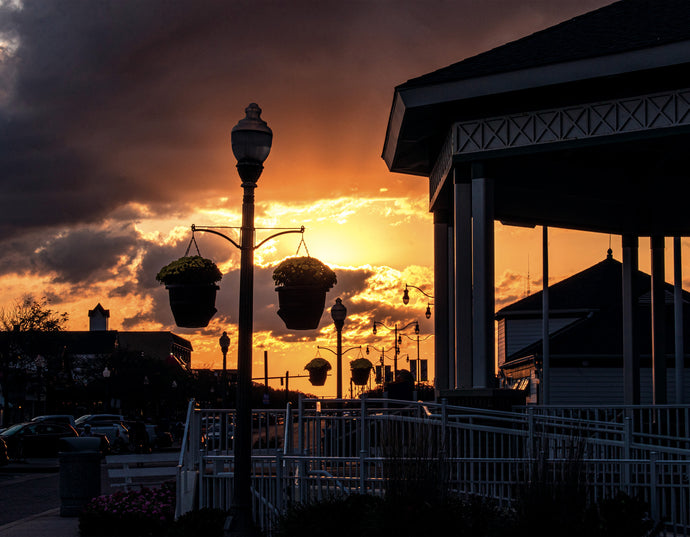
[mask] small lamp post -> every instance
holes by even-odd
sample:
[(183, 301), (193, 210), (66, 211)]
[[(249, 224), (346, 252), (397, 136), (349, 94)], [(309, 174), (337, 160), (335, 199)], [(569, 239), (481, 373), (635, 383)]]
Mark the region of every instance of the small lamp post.
[(415, 324), (415, 333), (419, 334), (420, 331), (418, 321), (413, 321), (402, 327), (400, 329), (396, 323), (393, 328), (389, 327), (382, 322), (374, 320), (372, 332), (375, 336), (377, 332), (376, 326), (378, 325), (390, 331), (394, 331), (394, 379), (397, 374), (397, 358), (400, 352), (400, 345), (402, 342), (402, 337), (398, 334)]
[[(222, 382), (221, 395), (223, 408), (228, 408), (228, 396), (227, 361), (227, 353), (229, 348), (230, 340), (225, 330), (219, 339), (219, 343), (222, 353), (223, 360), (222, 365), (221, 384)], [(222, 416), (220, 431), (219, 446), (221, 449), (227, 447), (227, 416)]]
[(230, 339), (228, 336), (226, 331), (224, 331), (219, 339), (219, 344), (221, 349), (222, 355), (222, 384), (223, 386), (221, 394), (223, 398), (223, 404), (226, 409), (227, 407), (227, 384), (228, 386), (227, 377), (227, 355), (230, 343)]
[(336, 377), (337, 386), (336, 395), (336, 399), (342, 399), (342, 331), (347, 313), (347, 309), (342, 303), (341, 299), (337, 297), (335, 305), (331, 309), (331, 315), (336, 329), (337, 335), (336, 360), (337, 358)]
[(106, 389), (106, 411), (110, 411), (111, 407), (110, 400), (110, 382), (109, 380), (111, 375), (111, 371), (109, 369), (106, 364), (103, 371), (102, 375), (105, 381)]

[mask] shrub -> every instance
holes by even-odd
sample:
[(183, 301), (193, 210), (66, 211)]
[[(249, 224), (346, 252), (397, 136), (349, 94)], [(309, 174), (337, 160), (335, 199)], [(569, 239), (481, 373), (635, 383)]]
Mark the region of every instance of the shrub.
[(301, 257), (290, 257), (285, 259), (274, 268), (273, 279), (277, 286), (321, 286), (327, 289), (332, 288), (337, 282), (337, 278), (335, 272), (326, 265), (317, 259), (312, 257), (305, 256)]
[(177, 284), (211, 284), (222, 280), (222, 274), (215, 263), (211, 260), (197, 255), (195, 256), (186, 256), (178, 259), (161, 268), (156, 276), (156, 280), (166, 285)]
[(354, 494), (345, 497), (333, 498), (310, 504), (297, 504), (290, 507), (284, 515), (279, 518), (277, 535), (281, 537), (332, 537), (349, 536), (372, 537), (466, 536), (496, 536), (509, 535), (509, 515), (497, 507), (494, 501), (482, 498), (461, 499), (456, 497), (433, 501), (425, 501), (418, 498), (398, 498), (394, 500), (371, 495)]

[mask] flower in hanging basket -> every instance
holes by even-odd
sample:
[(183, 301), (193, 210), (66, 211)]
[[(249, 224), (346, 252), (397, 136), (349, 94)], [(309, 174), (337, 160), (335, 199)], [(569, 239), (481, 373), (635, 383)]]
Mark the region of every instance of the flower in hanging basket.
[(366, 384), (369, 378), (370, 373), (373, 367), (372, 362), (367, 359), (362, 357), (354, 360), (350, 363), (352, 382), (356, 385), (362, 386)]
[(328, 361), (320, 357), (316, 357), (306, 364), (305, 368), (309, 373), (309, 379), (312, 385), (317, 386), (321, 386), (325, 384), (328, 371), (331, 370), (331, 366)]
[(161, 268), (156, 276), (156, 280), (166, 285), (175, 284), (212, 284), (222, 280), (222, 274), (215, 263), (211, 260), (197, 255), (182, 257)]
[(332, 368), (329, 362), (323, 358), (319, 357), (316, 357), (306, 364), (304, 368), (305, 370), (309, 371), (317, 369), (324, 369), (327, 371), (331, 370)]
[(273, 276), (279, 297), (279, 307), (278, 314), (285, 323), (287, 328), (298, 330), (316, 329), (319, 323), (324, 310), (326, 293), (337, 283), (335, 272), (316, 258), (307, 257), (293, 257), (285, 259), (274, 269)]
[(309, 256), (291, 257), (284, 260), (276, 267), (273, 273), (273, 278), (277, 286), (316, 286), (325, 288), (327, 290), (333, 287), (337, 282), (336, 274), (332, 269), (317, 259)]
[(222, 274), (215, 263), (211, 260), (198, 256), (185, 256), (161, 268), (155, 278), (164, 285), (169, 292), (170, 305), (177, 325), (181, 327), (196, 328), (207, 326), (210, 320), (216, 312), (215, 303), (216, 293), (219, 288), (215, 283), (221, 280)]

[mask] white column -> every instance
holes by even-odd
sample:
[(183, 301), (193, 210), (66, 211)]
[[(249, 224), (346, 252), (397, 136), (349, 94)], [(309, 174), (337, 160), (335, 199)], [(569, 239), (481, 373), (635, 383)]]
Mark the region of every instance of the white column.
[(674, 250), (674, 317), (675, 339), (675, 404), (683, 404), (684, 400), (684, 391), (683, 386), (684, 378), (684, 348), (683, 313), (682, 284), (682, 265), (681, 238), (678, 236), (673, 238)]
[(541, 404), (547, 405), (550, 404), (550, 355), (549, 322), (549, 280), (548, 257), (548, 226), (543, 226), (542, 248), (543, 262), (543, 268), (542, 315), (542, 339), (543, 345), (542, 368), (542, 399)]
[(455, 319), (455, 258), (454, 253), (455, 249), (454, 242), (455, 241), (454, 228), (451, 221), (448, 226), (448, 232), (446, 238), (449, 255), (448, 256), (446, 267), (446, 275), (448, 283), (447, 300), (448, 300), (446, 326), (446, 341), (448, 348), (448, 356), (447, 369), (449, 382), (448, 383), (449, 390), (457, 387), (456, 366), (456, 362), (455, 358), (456, 354), (456, 338), (455, 334), (456, 330)]
[(448, 241), (449, 228), (448, 223), (448, 215), (441, 211), (434, 211), (434, 298), (435, 364), (435, 390), (446, 390), (449, 386), (450, 379), (448, 375), (449, 349), (449, 328), (447, 320), (449, 308), (448, 267), (449, 258)]
[(473, 313), (472, 303), (473, 299), (472, 288), (472, 228), (472, 186), (469, 180), (461, 180), (456, 170), (454, 184), (454, 196), (455, 202), (454, 223), (455, 243), (454, 247), (455, 261), (455, 367), (456, 375), (455, 388), (469, 388), (473, 386)]
[(665, 346), (665, 317), (664, 313), (665, 305), (665, 261), (664, 256), (665, 240), (663, 236), (655, 235), (650, 238), (651, 248), (651, 269), (652, 327), (652, 362), (653, 404), (667, 404), (667, 384)]
[(472, 238), (473, 248), (472, 252), (473, 282), (473, 369), (473, 388), (483, 388), (492, 387), (495, 375), (494, 325), (495, 307), (494, 250), (494, 208), (493, 181), (485, 177), (484, 166), (480, 163), (473, 163), (472, 168)]
[(636, 325), (639, 291), (636, 284), (638, 269), (638, 236), (625, 233), (622, 237), (622, 253), (623, 257), (622, 276), (623, 356), (624, 391), (624, 405), (640, 405), (640, 364), (637, 334), (638, 327)]

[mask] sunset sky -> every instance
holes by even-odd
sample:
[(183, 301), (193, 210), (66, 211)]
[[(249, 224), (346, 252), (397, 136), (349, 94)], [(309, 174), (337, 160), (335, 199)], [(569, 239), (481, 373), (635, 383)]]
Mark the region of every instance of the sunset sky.
[[(171, 330), (193, 342), (195, 367), (219, 366), (218, 336), (226, 329), (231, 339), (228, 367), (236, 365), (239, 253), (231, 244), (211, 235), (196, 235), (202, 255), (215, 259), (224, 273), (214, 319), (203, 331), (175, 327), (165, 289), (154, 280), (159, 268), (184, 254), (191, 236), (190, 224), (239, 226), (242, 191), (230, 145), (230, 132), (250, 102), (257, 102), (274, 134), (273, 147), (256, 190), (256, 228), (305, 226), (308, 253), (331, 265), (339, 280), (327, 297), (327, 308), (318, 331), (289, 332), (276, 314), (277, 298), (270, 276), (277, 261), (297, 252), (299, 235), (286, 235), (256, 251), (254, 377), (263, 376), (263, 352), (268, 350), (270, 375), (300, 375), (320, 344), (335, 348), (335, 333), (328, 309), (339, 296), (348, 309), (343, 346), (392, 346), (393, 336), (384, 330), (371, 334), (373, 319), (402, 326), (418, 318), (424, 339), (433, 333), (433, 319), (425, 320), (426, 298), (413, 290), (409, 307), (400, 300), (405, 282), (433, 292), (433, 233), (427, 179), (390, 173), (380, 156), (395, 85), (607, 4), (611, 0), (457, 0), (324, 1), (0, 0), (0, 307), (9, 308), (25, 293), (47, 298), (54, 309), (70, 313), (69, 330), (88, 330), (88, 310), (100, 303), (110, 311), (111, 330)], [(541, 231), (496, 226), (497, 309), (541, 287)], [(605, 258), (610, 236), (553, 230), (551, 234), (551, 280), (556, 281)], [(335, 395), (333, 376), (323, 389), (312, 388), (306, 379), (291, 380), (290, 387), (322, 395)], [(415, 342), (404, 340), (399, 368), (407, 367), (404, 357), (416, 358)], [(421, 343), (421, 358), (433, 359), (433, 336)], [(648, 272), (648, 242), (641, 241), (640, 267)], [(613, 256), (620, 260), (620, 237), (612, 237)], [(345, 365), (358, 355), (355, 351), (346, 354)], [(335, 366), (334, 354), (320, 351)], [(258, 240), (272, 232), (259, 229)]]

